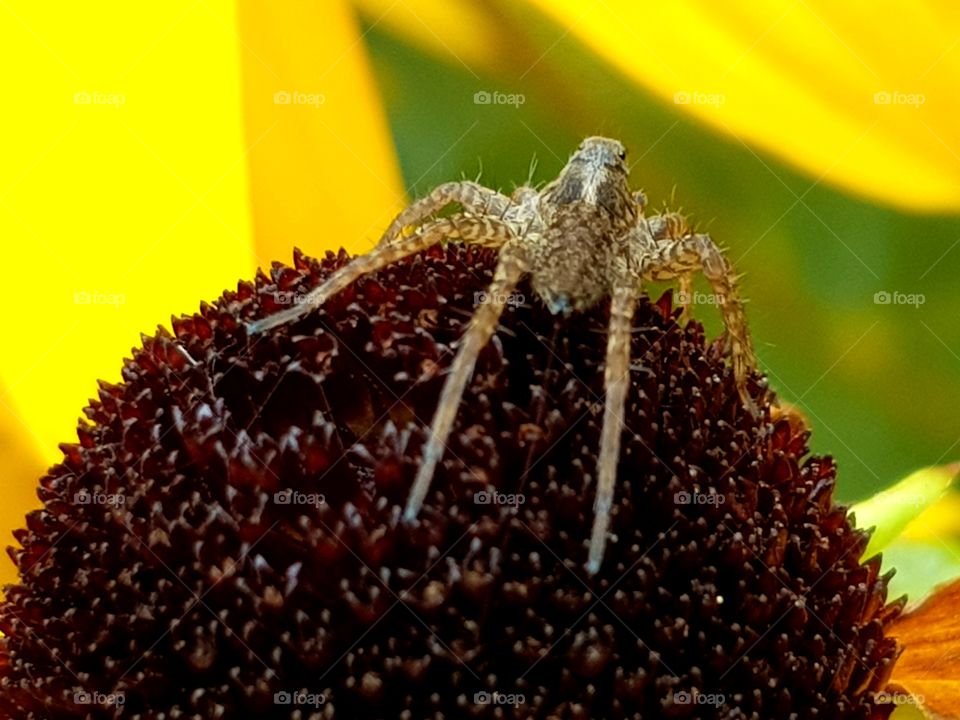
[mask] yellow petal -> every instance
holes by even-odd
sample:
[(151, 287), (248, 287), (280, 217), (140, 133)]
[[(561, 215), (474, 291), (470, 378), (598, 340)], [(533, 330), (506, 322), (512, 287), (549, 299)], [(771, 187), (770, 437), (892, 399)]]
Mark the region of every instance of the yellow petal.
[(631, 78), (720, 131), (733, 134), (792, 163), (816, 177), (881, 201), (927, 210), (960, 208), (960, 132), (955, 121), (958, 105), (956, 81), (960, 52), (955, 46), (960, 30), (958, 14), (942, 5), (913, 4), (907, 13), (899, 3), (832, 3), (827, 0), (761, 0), (745, 11), (721, 4), (683, 0), (661, 3), (637, 3), (630, 0), (527, 0)]
[(904, 529), (901, 537), (910, 541), (938, 543), (945, 538), (960, 538), (960, 493), (954, 492), (948, 494), (926, 509)]
[(265, 3), (243, 0), (239, 5), (246, 136), (252, 147), (249, 156), (252, 207), (257, 248), (264, 261), (277, 259), (289, 262), (294, 245), (312, 254), (342, 245), (353, 251), (366, 251), (405, 203), (403, 185), (388, 128), (358, 26), (349, 3), (342, 1)]
[[(387, 0), (354, 0), (370, 21), (399, 32), (427, 48), (476, 69), (495, 70), (513, 61), (513, 77), (522, 77), (526, 94), (542, 93), (548, 100), (557, 70), (566, 71), (567, 82), (578, 83), (577, 67), (553, 68), (539, 88), (534, 66), (546, 64), (555, 45), (580, 40), (627, 78), (721, 133), (758, 147), (806, 172), (812, 179), (829, 183), (876, 201), (924, 211), (960, 209), (960, 126), (955, 122), (960, 106), (955, 80), (960, 74), (960, 11), (945, 3), (914, 3), (907, 12), (900, 3), (832, 3), (827, 0), (761, 0), (742, 7), (692, 0), (646, 3), (629, 0), (525, 0), (526, 4), (557, 25), (551, 33), (532, 32), (496, 3), (438, 4), (429, 0), (406, 0), (398, 5)], [(538, 52), (516, 42), (518, 33), (539, 42)]]
[[(36, 492), (36, 481), (44, 470), (44, 461), (36, 443), (31, 440), (32, 432), (13, 405), (13, 401), (0, 385), (0, 395), (5, 395), (7, 399), (0, 403), (0, 457), (3, 463), (3, 501), (0, 505), (0, 550), (14, 543), (10, 531), (23, 525), (25, 511), (38, 503)], [(14, 566), (4, 556), (0, 560), (0, 585), (15, 580)]]
[(407, 38), (437, 54), (448, 56), (457, 61), (472, 74), (479, 68), (507, 67), (506, 58), (492, 50), (501, 46), (505, 35), (505, 28), (498, 24), (496, 15), (487, 5), (486, 10), (475, 2), (441, 3), (434, 0), (404, 0), (398, 3), (394, 0), (353, 0), (353, 4), (361, 11), (372, 27), (381, 26)]
[[(41, 4), (19, 0), (0, 3), (0, 60), (6, 68), (0, 90), (9, 101), (0, 140), (0, 231), (4, 254), (3, 351), (0, 355), (1, 406), (16, 414), (17, 452), (27, 456), (36, 451), (47, 464), (59, 460), (58, 442), (74, 439), (77, 417), (96, 390), (95, 379), (118, 380), (121, 360), (139, 340), (139, 331), (152, 332), (174, 312), (195, 311), (201, 298), (214, 298), (256, 267), (250, 236), (234, 4), (226, 0), (173, 0), (133, 14), (129, 4), (115, 1), (90, 5), (59, 5), (54, 13)], [(37, 477), (4, 478), (5, 503), (21, 524), (26, 494), (7, 489), (25, 482), (31, 493)], [(0, 580), (12, 579), (9, 563), (0, 563)]]

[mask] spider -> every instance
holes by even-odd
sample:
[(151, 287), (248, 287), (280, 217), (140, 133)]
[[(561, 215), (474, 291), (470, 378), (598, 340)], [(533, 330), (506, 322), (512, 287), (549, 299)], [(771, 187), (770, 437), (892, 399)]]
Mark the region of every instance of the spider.
[[(630, 377), (630, 343), (632, 318), (644, 281), (679, 280), (682, 318), (688, 318), (693, 275), (701, 270), (719, 298), (739, 397), (750, 413), (758, 414), (746, 384), (756, 363), (732, 266), (708, 235), (693, 232), (683, 215), (671, 212), (645, 217), (645, 194), (629, 190), (625, 148), (619, 141), (593, 136), (583, 141), (556, 179), (539, 190), (526, 186), (519, 187), (509, 197), (472, 181), (444, 183), (400, 213), (375, 248), (336, 271), (295, 306), (266, 317), (247, 326), (252, 335), (303, 317), (359, 278), (438, 243), (451, 239), (499, 249), (493, 281), (464, 333), (442, 390), (403, 517), (413, 523), (420, 511), (454, 423), (461, 400), (479, 354), (496, 329), (500, 315), (519, 281), (529, 275), (531, 286), (552, 313), (565, 315), (587, 309), (609, 296), (610, 307), (604, 378), (605, 395), (593, 520), (586, 569), (591, 576), (600, 570), (608, 534)], [(463, 209), (453, 216), (436, 218), (434, 214), (456, 203)]]

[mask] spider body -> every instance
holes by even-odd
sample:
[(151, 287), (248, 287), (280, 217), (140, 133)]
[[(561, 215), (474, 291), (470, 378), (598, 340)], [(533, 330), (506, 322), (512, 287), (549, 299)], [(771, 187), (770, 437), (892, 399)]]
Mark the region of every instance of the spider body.
[(611, 294), (612, 266), (629, 257), (623, 238), (635, 224), (642, 209), (628, 188), (624, 148), (616, 141), (591, 138), (571, 160), (564, 172), (542, 192), (537, 205), (541, 230), (532, 236), (528, 233), (531, 285), (552, 312), (565, 314), (587, 309)]
[[(644, 281), (679, 279), (682, 299), (689, 299), (692, 274), (701, 270), (712, 284), (726, 324), (733, 367), (741, 400), (751, 412), (757, 412), (746, 387), (755, 362), (741, 303), (735, 289), (736, 278), (729, 263), (708, 235), (693, 233), (682, 216), (674, 212), (645, 218), (645, 195), (629, 190), (625, 148), (616, 140), (594, 137), (585, 139), (556, 179), (540, 191), (522, 186), (509, 197), (470, 181), (443, 184), (399, 214), (372, 252), (354, 259), (307, 295), (303, 303), (254, 322), (249, 328), (252, 334), (295, 320), (364, 275), (448, 239), (499, 248), (498, 263), (485, 301), (479, 305), (462, 338), (445, 381), (403, 517), (415, 522), (456, 419), (457, 410), (481, 349), (490, 340), (508, 298), (522, 278), (529, 274), (532, 288), (555, 315), (582, 311), (609, 297), (610, 311), (604, 379), (605, 399), (593, 524), (586, 567), (592, 575), (600, 569), (606, 543), (624, 423), (622, 418), (630, 383), (630, 338), (632, 317)], [(463, 210), (449, 217), (434, 218), (436, 213), (454, 202)]]

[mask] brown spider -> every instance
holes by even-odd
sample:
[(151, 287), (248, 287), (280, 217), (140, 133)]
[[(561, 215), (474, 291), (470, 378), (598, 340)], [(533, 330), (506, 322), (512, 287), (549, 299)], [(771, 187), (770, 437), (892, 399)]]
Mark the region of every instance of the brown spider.
[[(539, 191), (524, 185), (509, 197), (470, 181), (444, 183), (400, 213), (372, 251), (351, 261), (308, 294), (300, 304), (250, 324), (252, 334), (301, 318), (362, 276), (448, 239), (500, 249), (492, 284), (464, 334), (442, 390), (418, 472), (404, 512), (405, 521), (416, 520), (453, 425), (464, 392), (480, 352), (495, 331), (499, 317), (520, 279), (529, 273), (532, 287), (554, 314), (583, 311), (609, 295), (611, 305), (604, 380), (605, 400), (593, 525), (586, 567), (591, 575), (599, 570), (604, 553), (624, 425), (623, 416), (629, 383), (631, 321), (643, 282), (679, 279), (684, 317), (688, 314), (692, 276), (701, 269), (715, 290), (726, 326), (737, 387), (743, 403), (753, 413), (758, 412), (748, 393), (747, 379), (756, 365), (742, 306), (735, 289), (736, 277), (729, 262), (707, 234), (694, 233), (679, 212), (644, 217), (645, 195), (629, 190), (625, 148), (619, 141), (594, 136), (584, 140), (557, 178)], [(452, 203), (460, 204), (462, 212), (445, 218), (429, 219)]]

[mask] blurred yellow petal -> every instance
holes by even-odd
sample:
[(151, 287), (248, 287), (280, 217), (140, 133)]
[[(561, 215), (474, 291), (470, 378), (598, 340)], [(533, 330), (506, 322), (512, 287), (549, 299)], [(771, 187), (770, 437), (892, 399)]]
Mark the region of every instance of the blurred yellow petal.
[[(32, 432), (13, 406), (13, 401), (0, 385), (0, 394), (6, 395), (7, 399), (0, 403), (0, 457), (3, 463), (2, 474), (3, 501), (0, 505), (0, 552), (13, 542), (11, 529), (23, 526), (24, 511), (38, 503), (36, 495), (36, 480), (44, 470), (44, 460), (36, 443), (32, 441)], [(14, 577), (14, 568), (4, 554), (0, 562), (0, 585), (12, 581)]]
[(826, 0), (761, 0), (740, 11), (726, 4), (686, 1), (641, 4), (627, 0), (528, 0), (630, 77), (719, 130), (752, 143), (792, 163), (814, 176), (878, 200), (925, 210), (960, 208), (960, 132), (955, 121), (958, 108), (956, 82), (960, 50), (955, 48), (960, 31), (957, 12), (919, 2), (906, 10), (900, 3), (831, 3)]
[[(169, 324), (170, 313), (195, 311), (201, 298), (214, 298), (256, 267), (250, 235), (234, 4), (228, 0), (204, 2), (176, 0), (133, 14), (127, 2), (58, 6), (55, 13), (42, 4), (20, 1), (0, 3), (0, 62), (11, 71), (3, 74), (2, 95), (7, 99), (0, 153), (0, 236), (3, 240), (5, 278), (4, 341), (0, 361), (0, 406), (21, 420), (3, 428), (16, 434), (15, 453), (27, 458), (34, 452), (47, 464), (59, 460), (58, 443), (75, 439), (75, 423), (88, 399), (96, 395), (96, 378), (118, 380), (122, 359), (139, 340), (139, 331), (152, 332), (158, 323)], [(21, 518), (6, 527), (21, 526), (27, 495), (10, 487), (36, 487), (36, 465), (23, 465), (24, 478), (6, 453), (4, 485), (9, 514)], [(0, 581), (12, 580), (12, 565), (0, 562)]]
[(907, 540), (921, 542), (938, 543), (947, 538), (960, 539), (960, 493), (954, 492), (948, 494), (926, 509), (904, 529), (901, 537)]
[(476, 69), (503, 66), (506, 59), (492, 50), (501, 45), (507, 29), (497, 23), (497, 19), (488, 4), (482, 8), (473, 0), (465, 0), (456, 4), (426, 0), (405, 0), (399, 3), (394, 0), (353, 0), (353, 4), (358, 8), (373, 27), (382, 26), (397, 34), (407, 37), (438, 55), (448, 55), (460, 61), (472, 75)]
[(242, 0), (239, 5), (246, 133), (250, 145), (250, 189), (258, 254), (266, 261), (276, 259), (288, 261), (295, 245), (313, 254), (342, 245), (353, 251), (366, 251), (404, 203), (403, 185), (387, 123), (355, 16), (345, 1), (265, 3)]
[[(941, 3), (918, 3), (905, 10), (901, 3), (831, 3), (826, 0), (761, 0), (742, 7), (691, 0), (661, 3), (638, 3), (626, 0), (526, 0), (526, 4), (557, 25), (552, 43), (538, 33), (542, 47), (535, 54), (515, 41), (521, 14), (505, 12), (506, 2), (442, 4), (425, 0), (354, 0), (370, 21), (393, 30), (428, 49), (489, 72), (513, 61), (513, 79), (534, 83), (533, 67), (548, 63), (553, 47), (577, 38), (631, 80), (717, 130), (793, 164), (815, 180), (830, 183), (873, 200), (915, 210), (952, 211), (960, 209), (960, 128), (954, 120), (960, 110), (956, 85), (960, 70), (960, 11)], [(567, 83), (578, 82), (577, 68), (565, 68)], [(627, 116), (616, 121), (623, 126), (631, 122)]]

